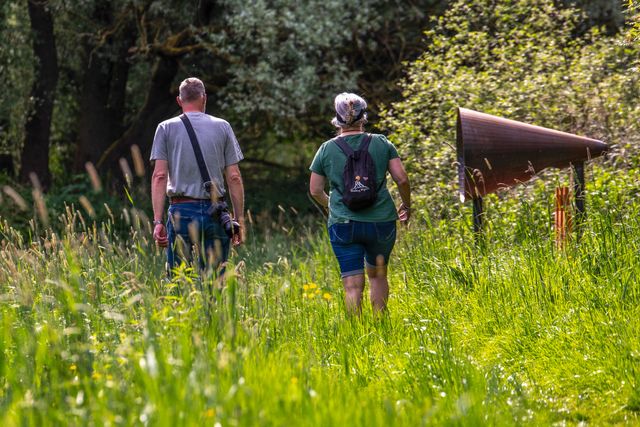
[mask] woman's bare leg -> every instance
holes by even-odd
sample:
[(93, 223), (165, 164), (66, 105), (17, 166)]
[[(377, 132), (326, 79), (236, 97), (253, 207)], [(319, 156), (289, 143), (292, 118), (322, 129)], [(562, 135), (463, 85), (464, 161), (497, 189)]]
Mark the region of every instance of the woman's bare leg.
[(370, 285), (370, 296), (371, 302), (374, 312), (381, 313), (385, 311), (386, 309), (389, 292), (389, 287), (387, 277), (387, 266), (384, 264), (384, 260), (379, 259), (376, 267), (367, 266), (366, 270)]
[(345, 277), (342, 278), (345, 291), (345, 303), (347, 310), (350, 314), (361, 314), (362, 296), (364, 288), (364, 274), (358, 274)]

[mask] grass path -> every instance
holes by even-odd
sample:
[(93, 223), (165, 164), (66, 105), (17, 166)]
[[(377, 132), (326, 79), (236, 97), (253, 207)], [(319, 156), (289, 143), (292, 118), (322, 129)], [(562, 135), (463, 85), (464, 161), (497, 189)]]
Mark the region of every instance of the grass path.
[(274, 234), (264, 243), (254, 239), (236, 259), (244, 259), (212, 304), (202, 300), (197, 280), (186, 269), (170, 284), (161, 272), (162, 256), (149, 241), (149, 229), (133, 225), (129, 239), (116, 238), (109, 224), (88, 227), (76, 218), (67, 219), (67, 230), (32, 244), (5, 224), (0, 255), (0, 425), (219, 425), (223, 426), (356, 425), (529, 425), (601, 423), (640, 424), (640, 278), (638, 209), (633, 203), (616, 211), (595, 200), (581, 240), (562, 253), (555, 251), (541, 220), (519, 212), (521, 219), (496, 213), (483, 246), (468, 240), (466, 223), (458, 219), (431, 225), (418, 219), (411, 230), (402, 234), (394, 254), (388, 318), (374, 319), (367, 310), (359, 320), (345, 317), (336, 264), (322, 231), (299, 233), (294, 243), (283, 234)]

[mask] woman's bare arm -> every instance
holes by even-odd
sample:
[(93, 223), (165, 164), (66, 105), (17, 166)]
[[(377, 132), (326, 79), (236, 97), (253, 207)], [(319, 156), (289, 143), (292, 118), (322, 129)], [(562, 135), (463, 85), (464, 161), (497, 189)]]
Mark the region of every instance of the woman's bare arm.
[(309, 191), (312, 197), (323, 207), (328, 208), (329, 198), (325, 191), (325, 177), (316, 173), (312, 172), (310, 178)]
[(411, 205), (411, 192), (409, 178), (399, 157), (389, 160), (388, 168), (393, 180), (397, 184), (402, 202), (401, 206), (398, 210), (399, 217), (402, 222), (408, 221), (410, 217)]

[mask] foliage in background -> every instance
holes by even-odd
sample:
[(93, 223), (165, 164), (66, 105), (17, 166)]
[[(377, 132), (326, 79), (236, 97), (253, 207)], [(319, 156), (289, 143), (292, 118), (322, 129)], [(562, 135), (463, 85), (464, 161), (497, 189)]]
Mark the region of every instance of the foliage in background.
[(455, 194), (455, 124), (457, 107), (464, 107), (521, 121), (593, 137), (619, 146), (615, 161), (617, 166), (634, 161), (628, 153), (638, 141), (640, 78), (634, 71), (639, 59), (638, 47), (624, 42), (624, 35), (607, 36), (596, 27), (578, 38), (573, 35), (584, 17), (574, 9), (558, 9), (551, 0), (500, 2), (480, 0), (472, 2), (460, 1), (452, 5), (427, 35), (427, 48), (421, 58), (410, 65), (407, 78), (402, 85), (405, 98), (388, 109), (384, 124), (403, 153), (419, 197), (437, 212), (443, 213), (452, 202)]
[[(370, 101), (372, 125), (376, 125), (380, 107), (401, 98), (396, 81), (404, 73), (403, 64), (414, 59), (426, 48), (437, 51), (420, 37), (422, 30), (439, 24), (429, 18), (440, 15), (450, 6), (448, 0), (368, 1), (358, 3), (294, 2), (288, 1), (243, 3), (232, 0), (222, 2), (186, 0), (171, 2), (162, 0), (122, 1), (89, 0), (78, 3), (66, 0), (52, 0), (47, 3), (53, 12), (60, 72), (52, 129), (50, 167), (57, 184), (63, 184), (70, 175), (83, 172), (85, 161), (92, 161), (120, 184), (119, 157), (129, 157), (131, 144), (138, 144), (146, 157), (157, 122), (178, 112), (174, 100), (177, 83), (188, 74), (202, 75), (209, 89), (209, 110), (232, 121), (252, 166), (284, 167), (278, 175), (297, 176), (304, 171), (317, 145), (334, 133), (329, 123), (332, 96), (343, 90), (357, 90)], [(0, 135), (5, 150), (16, 153), (21, 145), (34, 65), (25, 0), (10, 0), (2, 4), (0, 16), (0, 36), (8, 42), (0, 53), (0, 74), (11, 89), (0, 105)], [(576, 6), (588, 16), (573, 19), (573, 30), (563, 32), (562, 37), (574, 38), (593, 25), (604, 25), (610, 34), (622, 26), (619, 7), (608, 1), (567, 1), (558, 4)], [(469, 3), (490, 11), (506, 7), (502, 2)], [(517, 11), (512, 6), (501, 15), (507, 23), (518, 22)], [(462, 13), (453, 9), (448, 16)], [(514, 19), (507, 18), (513, 11)]]
[[(60, 71), (51, 137), (51, 167), (58, 184), (71, 174), (83, 172), (85, 162), (89, 160), (117, 179), (119, 157), (129, 157), (130, 146), (137, 143), (147, 155), (157, 123), (177, 112), (175, 97), (178, 83), (188, 75), (198, 75), (204, 79), (209, 91), (209, 111), (229, 119), (236, 130), (249, 159), (259, 162), (267, 160), (287, 167), (305, 165), (315, 146), (332, 132), (330, 124), (332, 98), (336, 93), (363, 87), (373, 106), (397, 97), (398, 90), (393, 84), (402, 72), (402, 62), (416, 58), (421, 49), (420, 38), (416, 37), (427, 23), (426, 16), (442, 11), (446, 0), (414, 0), (402, 3), (373, 0), (357, 3), (323, 2), (319, 1), (293, 2), (288, 0), (247, 2), (202, 0), (86, 1), (50, 0), (47, 6), (53, 13)], [(34, 67), (25, 0), (10, 0), (2, 3), (0, 17), (0, 38), (10, 41), (2, 48), (0, 74), (13, 90), (0, 104), (0, 125), (6, 150), (17, 152), (22, 144), (25, 119), (21, 103), (26, 105)]]
[(640, 38), (640, 3), (636, 0), (627, 0), (625, 3), (626, 7), (626, 11), (628, 16), (628, 27), (629, 27), (627, 31), (628, 37), (632, 42), (637, 42)]
[(0, 81), (5, 82), (5, 87), (0, 104), (0, 149), (2, 153), (11, 153), (17, 155), (15, 148), (17, 143), (22, 140), (24, 120), (28, 110), (29, 102), (28, 95), (33, 73), (33, 55), (31, 51), (31, 39), (28, 25), (23, 24), (28, 20), (26, 7), (14, 2), (3, 2), (0, 6), (0, 32), (2, 36), (3, 46), (0, 50)]

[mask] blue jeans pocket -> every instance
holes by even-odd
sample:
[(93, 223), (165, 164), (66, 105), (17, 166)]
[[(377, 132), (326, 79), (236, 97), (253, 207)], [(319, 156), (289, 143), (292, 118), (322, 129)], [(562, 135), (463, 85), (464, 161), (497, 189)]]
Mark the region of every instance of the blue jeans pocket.
[(332, 243), (336, 243), (347, 244), (352, 242), (353, 238), (353, 227), (351, 223), (337, 223), (329, 227), (329, 238)]
[(385, 222), (375, 223), (376, 233), (378, 241), (382, 242), (386, 242), (395, 239), (396, 235), (396, 221), (391, 221), (389, 222)]
[(169, 220), (172, 224), (174, 231), (179, 234), (181, 233), (186, 235), (188, 231), (189, 224), (196, 220), (190, 211), (183, 211), (176, 209), (169, 209)]

